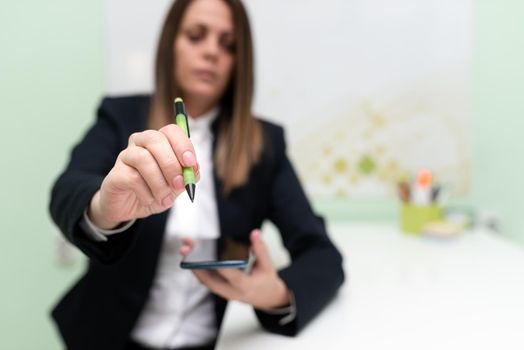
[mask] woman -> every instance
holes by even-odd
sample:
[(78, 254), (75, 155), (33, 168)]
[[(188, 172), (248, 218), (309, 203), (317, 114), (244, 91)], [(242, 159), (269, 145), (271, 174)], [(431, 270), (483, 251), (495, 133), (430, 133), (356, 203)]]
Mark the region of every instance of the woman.
[[(52, 217), (66, 237), (89, 257), (89, 265), (86, 273), (52, 311), (66, 346), (71, 349), (212, 349), (228, 299), (252, 304), (263, 327), (270, 331), (294, 336), (329, 302), (343, 281), (342, 258), (327, 236), (322, 219), (314, 215), (285, 152), (283, 128), (254, 118), (251, 113), (253, 89), (253, 52), (248, 19), (240, 0), (177, 0), (169, 11), (161, 34), (156, 63), (156, 84), (153, 96), (134, 96), (104, 99), (99, 109), (96, 123), (72, 152), (70, 163), (54, 185), (50, 206)], [(230, 241), (251, 248), (257, 259), (249, 275), (238, 270), (194, 271), (182, 270), (178, 267), (183, 255), (198, 247), (219, 256), (229, 253), (225, 243)], [(278, 273), (272, 266), (266, 248), (257, 230), (267, 218), (279, 229), (293, 262)], [(183, 97), (190, 119), (191, 141), (172, 122), (172, 103), (175, 96)], [(185, 196), (181, 170), (182, 166), (193, 167), (199, 179), (194, 204)]]

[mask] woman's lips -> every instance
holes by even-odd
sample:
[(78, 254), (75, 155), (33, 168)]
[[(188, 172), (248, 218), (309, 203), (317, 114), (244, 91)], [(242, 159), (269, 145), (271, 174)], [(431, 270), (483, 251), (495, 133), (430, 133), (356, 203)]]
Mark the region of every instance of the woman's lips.
[(217, 76), (216, 75), (213, 71), (205, 70), (196, 70), (195, 73), (198, 79), (208, 82), (211, 82), (215, 81)]

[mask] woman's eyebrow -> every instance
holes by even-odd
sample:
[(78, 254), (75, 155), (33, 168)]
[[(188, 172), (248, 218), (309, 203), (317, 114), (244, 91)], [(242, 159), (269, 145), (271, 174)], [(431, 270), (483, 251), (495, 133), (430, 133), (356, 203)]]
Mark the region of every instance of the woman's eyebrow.
[(196, 28), (199, 29), (204, 28), (202, 29), (207, 29), (207, 26), (205, 24), (201, 23), (190, 23), (183, 26), (181, 27), (184, 29), (192, 29)]
[[(182, 26), (186, 28), (193, 27), (202, 27), (206, 29), (208, 29), (212, 28), (209, 24), (203, 21), (199, 20), (194, 20), (194, 22), (188, 23), (185, 25)], [(228, 34), (230, 35), (234, 35), (234, 29), (230, 28), (226, 29), (219, 29), (218, 32), (222, 35)]]

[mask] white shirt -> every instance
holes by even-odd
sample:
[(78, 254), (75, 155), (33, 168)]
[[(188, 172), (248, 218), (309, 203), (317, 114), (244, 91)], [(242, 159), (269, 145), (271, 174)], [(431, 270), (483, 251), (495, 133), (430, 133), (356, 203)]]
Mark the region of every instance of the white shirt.
[(216, 204), (213, 176), (212, 148), (213, 136), (211, 130), (211, 124), (218, 114), (217, 108), (196, 119), (188, 118), (191, 141), (195, 149), (200, 168), (200, 180), (196, 187), (194, 204), (186, 193), (182, 193), (176, 200), (168, 215), (165, 234), (156, 275), (149, 298), (130, 337), (135, 341), (146, 346), (157, 348), (170, 348), (202, 345), (210, 343), (217, 337), (216, 324), (213, 299), (207, 287), (201, 284), (190, 270), (184, 270), (179, 267), (182, 257), (179, 252), (182, 236), (195, 238), (195, 248), (205, 252), (211, 259), (215, 258), (216, 239), (220, 237), (218, 211)]

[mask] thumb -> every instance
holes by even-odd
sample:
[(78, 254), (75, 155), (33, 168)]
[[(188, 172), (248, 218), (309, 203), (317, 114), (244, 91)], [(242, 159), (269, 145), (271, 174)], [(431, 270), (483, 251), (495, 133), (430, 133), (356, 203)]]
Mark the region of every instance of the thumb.
[(251, 239), (252, 250), (256, 258), (255, 265), (260, 267), (260, 268), (265, 270), (272, 269), (272, 265), (267, 247), (263, 241), (261, 237), (261, 231), (258, 229), (256, 229), (251, 232), (250, 240)]
[(188, 237), (182, 237), (182, 245), (179, 250), (180, 254), (184, 257), (185, 257), (193, 250), (194, 246), (194, 242), (192, 238)]

